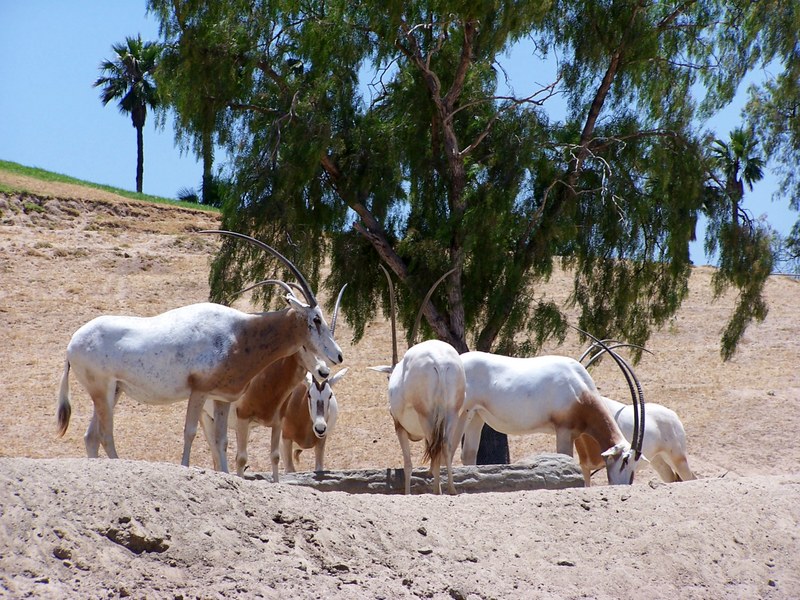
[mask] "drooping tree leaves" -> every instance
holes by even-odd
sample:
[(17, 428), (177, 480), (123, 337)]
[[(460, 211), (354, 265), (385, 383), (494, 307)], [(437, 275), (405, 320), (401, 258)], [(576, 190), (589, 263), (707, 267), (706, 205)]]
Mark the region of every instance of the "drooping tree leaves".
[[(690, 268), (688, 249), (699, 215), (714, 208), (709, 196), (710, 147), (693, 125), (697, 112), (725, 104), (747, 65), (747, 47), (735, 21), (747, 10), (734, 3), (531, 2), (321, 2), (175, 3), (151, 0), (163, 23), (167, 46), (179, 48), (188, 30), (200, 50), (184, 54), (186, 86), (212, 50), (221, 52), (220, 65), (236, 65), (233, 79), (213, 91), (214, 130), (224, 129), (237, 189), (224, 206), (223, 227), (245, 231), (279, 248), (318, 284), (326, 256), (332, 267), (323, 284), (333, 293), (346, 281), (351, 285), (342, 306), (358, 340), (378, 304), (386, 305), (385, 284), (376, 266), (382, 261), (399, 281), (399, 317), (409, 331), (426, 291), (441, 274), (454, 269), (424, 308), (423, 334), (446, 340), (460, 350), (477, 349), (529, 355), (551, 336), (565, 335), (564, 310), (538, 292), (560, 259), (575, 272), (572, 300), (580, 309), (579, 325), (602, 337), (622, 337), (641, 344), (677, 310), (686, 293)], [(523, 36), (533, 41), (530, 76), (535, 81), (546, 51), (561, 57), (560, 80), (545, 83), (525, 98), (498, 93), (504, 53)], [(272, 275), (262, 255), (226, 242), (211, 272), (214, 297), (222, 300), (249, 280)], [(723, 260), (738, 253), (763, 263), (764, 244), (721, 234), (734, 212), (722, 212), (710, 234), (724, 249)], [(744, 283), (723, 266), (726, 280), (743, 291), (741, 305), (758, 307), (762, 284)], [(554, 119), (548, 109), (555, 91), (567, 97), (569, 110), (564, 120)], [(736, 310), (724, 342), (731, 349), (742, 334), (743, 311)], [(189, 107), (184, 126), (200, 132), (211, 120), (191, 118), (200, 111)], [(233, 28), (232, 42), (194, 32)], [(698, 85), (706, 85), (705, 98), (692, 97)]]

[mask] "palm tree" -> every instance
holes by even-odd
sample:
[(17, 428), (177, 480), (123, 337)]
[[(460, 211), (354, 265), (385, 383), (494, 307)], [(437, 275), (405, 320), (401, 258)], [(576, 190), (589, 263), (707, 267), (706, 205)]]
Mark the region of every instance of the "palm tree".
[(762, 179), (765, 162), (758, 153), (756, 140), (741, 128), (736, 128), (730, 134), (730, 143), (728, 144), (719, 139), (715, 140), (713, 151), (717, 165), (724, 177), (725, 192), (731, 202), (732, 218), (734, 225), (738, 230), (740, 216), (745, 216), (740, 206), (744, 196), (744, 187), (746, 183), (751, 192), (754, 184)]
[(113, 60), (104, 60), (99, 67), (103, 75), (94, 82), (93, 86), (102, 88), (100, 97), (104, 106), (112, 100), (118, 100), (118, 106), (121, 113), (130, 114), (133, 126), (137, 132), (137, 156), (136, 191), (142, 193), (143, 167), (143, 133), (148, 107), (155, 110), (160, 104), (153, 76), (162, 50), (160, 44), (153, 42), (142, 43), (141, 36), (127, 37), (125, 43), (118, 43), (111, 46), (116, 56)]

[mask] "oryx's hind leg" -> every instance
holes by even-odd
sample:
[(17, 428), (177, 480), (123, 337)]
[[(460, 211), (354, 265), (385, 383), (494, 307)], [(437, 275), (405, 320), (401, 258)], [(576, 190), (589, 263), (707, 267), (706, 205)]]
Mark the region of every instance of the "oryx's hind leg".
[(460, 439), (465, 429), (468, 415), (466, 411), (454, 420), (450, 420), (447, 424), (445, 443), (445, 456), (448, 473), (448, 493), (455, 496), (456, 492), (453, 481), (453, 458)]
[(237, 443), (236, 462), (236, 470), (238, 476), (243, 477), (248, 461), (248, 453), (247, 449), (249, 440), (250, 424), (248, 420), (238, 418), (236, 411), (236, 406), (232, 410), (235, 421), (235, 430)]
[(433, 478), (433, 493), (437, 495), (441, 495), (441, 480), (440, 476), (441, 458), (441, 453), (436, 456), (431, 458), (431, 464), (430, 468)]
[(395, 430), (402, 450), (404, 467), (404, 493), (407, 495), (411, 493), (411, 474), (412, 468), (410, 442), (407, 431), (395, 420)]
[(85, 446), (88, 458), (97, 458), (99, 454), (99, 448), (101, 444), (108, 458), (118, 458), (113, 438), (113, 414), (115, 406), (120, 394), (116, 381), (108, 382), (104, 390), (90, 390), (90, 394), (94, 407), (93, 415), (84, 437)]
[(673, 461), (673, 469), (677, 472), (680, 481), (688, 481), (695, 480), (698, 478), (696, 476), (690, 468), (688, 464), (688, 461), (684, 455), (678, 459)]
[[(215, 469), (228, 473), (227, 451), (228, 441), (228, 422), (231, 405), (232, 404), (218, 400), (214, 400), (214, 431), (215, 443), (211, 448), (212, 455), (214, 458)], [(201, 415), (205, 412), (206, 411), (201, 411)]]
[(669, 483), (672, 483), (678, 481), (678, 477), (674, 470), (662, 456), (656, 455), (650, 459), (650, 464), (658, 474), (662, 481)]

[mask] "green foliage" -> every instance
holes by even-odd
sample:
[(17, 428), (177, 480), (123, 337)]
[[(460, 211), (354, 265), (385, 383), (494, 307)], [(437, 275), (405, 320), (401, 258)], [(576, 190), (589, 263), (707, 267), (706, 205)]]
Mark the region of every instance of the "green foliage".
[[(749, 43), (753, 50), (752, 59), (753, 63), (763, 67), (768, 75), (764, 84), (751, 86), (749, 90), (749, 100), (745, 110), (749, 127), (771, 162), (775, 165), (782, 179), (778, 195), (787, 200), (794, 210), (800, 211), (800, 176), (797, 166), (800, 162), (800, 120), (797, 116), (800, 105), (800, 61), (798, 57), (798, 31), (800, 27), (800, 4), (787, 0), (771, 0), (750, 4), (746, 12), (745, 27)], [(800, 219), (798, 219), (783, 246), (789, 260), (800, 260)]]
[(101, 102), (105, 105), (116, 99), (120, 113), (130, 115), (133, 127), (137, 130), (137, 155), (136, 190), (141, 194), (143, 183), (143, 132), (148, 108), (154, 109), (160, 106), (160, 99), (153, 76), (161, 53), (161, 46), (153, 42), (143, 42), (140, 36), (126, 38), (125, 43), (117, 43), (112, 46), (115, 56), (113, 60), (103, 60), (100, 65), (101, 75), (92, 86), (101, 88)]
[(140, 36), (126, 38), (125, 42), (111, 45), (115, 56), (114, 60), (105, 60), (101, 62), (100, 69), (103, 74), (95, 80), (93, 86), (101, 88), (101, 102), (105, 105), (114, 100), (118, 101), (118, 107), (121, 113), (130, 115), (134, 127), (138, 129), (144, 126), (148, 107), (153, 109), (159, 106), (159, 99), (153, 76), (162, 48), (155, 42), (143, 42)]
[[(537, 294), (559, 257), (576, 272), (571, 301), (580, 308), (580, 326), (601, 337), (620, 337), (642, 344), (677, 311), (686, 294), (690, 267), (688, 247), (701, 212), (712, 217), (711, 243), (721, 248), (723, 279), (743, 294), (723, 343), (733, 349), (750, 317), (759, 318), (763, 278), (754, 284), (737, 276), (744, 260), (769, 263), (761, 237), (727, 235), (725, 227), (736, 225), (742, 198), (714, 183), (727, 178), (711, 158), (710, 145), (693, 127), (695, 117), (726, 103), (749, 62), (747, 35), (736, 24), (743, 7), (709, 0), (689, 3), (567, 2), (350, 2), (174, 2), (151, 0), (148, 5), (161, 17), (166, 53), (160, 78), (185, 134), (205, 149), (211, 133), (231, 151), (235, 186), (223, 205), (223, 227), (248, 232), (285, 252), (316, 285), (323, 284), (332, 298), (346, 281), (343, 309), (359, 340), (379, 305), (386, 311), (389, 297), (377, 263), (389, 265), (398, 282), (399, 318), (409, 331), (427, 289), (442, 274), (454, 268), (427, 305), (422, 335), (443, 338), (457, 347), (521, 354), (535, 353), (548, 338), (565, 336), (566, 318), (561, 307)], [(569, 115), (556, 122), (547, 111), (548, 86), (526, 98), (497, 95), (503, 52), (523, 36), (532, 40), (538, 53), (531, 57), (531, 80), (536, 79), (542, 53), (552, 51), (563, 58), (555, 90), (569, 98)], [(280, 275), (259, 251), (226, 239), (211, 271), (213, 299), (224, 300), (251, 280)], [(707, 92), (700, 108), (691, 93), (702, 84)], [(363, 99), (361, 79), (369, 81), (374, 95)], [(330, 257), (331, 273), (321, 282), (324, 257)], [(258, 291), (265, 305), (271, 301), (274, 289)]]

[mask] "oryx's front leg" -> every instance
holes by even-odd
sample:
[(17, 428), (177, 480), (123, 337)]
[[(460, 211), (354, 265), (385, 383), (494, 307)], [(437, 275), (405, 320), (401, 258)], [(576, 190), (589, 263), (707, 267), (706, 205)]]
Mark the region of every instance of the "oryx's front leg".
[(314, 448), (315, 454), (315, 471), (318, 472), (323, 471), (324, 467), (324, 454), (327, 437), (317, 440)]
[(573, 448), (575, 437), (571, 429), (565, 427), (563, 428), (560, 427), (556, 429), (556, 452), (573, 458)]
[[(190, 454), (193, 441), (196, 435), (200, 417), (206, 397), (205, 393), (192, 391), (189, 398), (184, 428), (184, 446), (181, 464), (188, 467), (190, 463)], [(224, 465), (226, 470), (228, 465)]]
[(395, 429), (401, 448), (403, 456), (404, 472), (404, 493), (408, 496), (411, 492), (411, 474), (412, 468), (410, 443), (407, 431), (395, 419)]
[(280, 419), (278, 419), (276, 424), (273, 424), (272, 428), (270, 450), (270, 458), (272, 465), (272, 474), (274, 483), (278, 483), (279, 481), (280, 446), (282, 429), (282, 425)]
[(477, 411), (472, 411), (466, 417), (467, 413), (461, 416), (467, 420), (462, 441), (462, 452), (461, 456), (463, 465), (475, 465), (480, 444), (481, 432), (485, 423), (484, 420)]
[(293, 440), (286, 438), (282, 438), (281, 443), (282, 453), (282, 457), (284, 464), (284, 469), (286, 473), (292, 473), (296, 471), (292, 454), (293, 448)]

